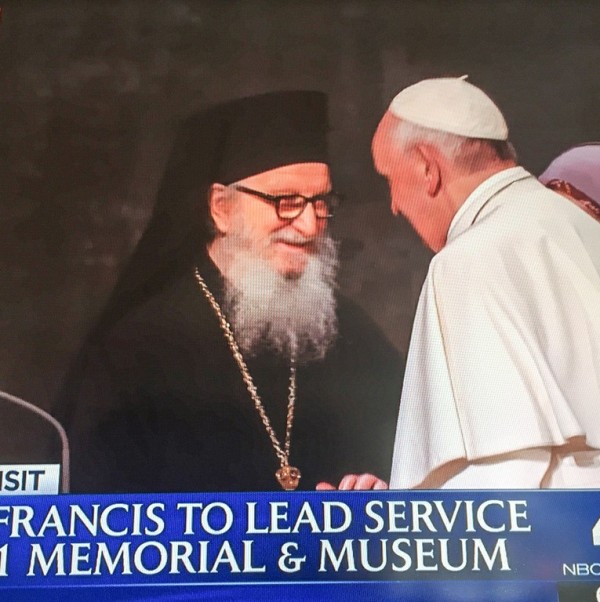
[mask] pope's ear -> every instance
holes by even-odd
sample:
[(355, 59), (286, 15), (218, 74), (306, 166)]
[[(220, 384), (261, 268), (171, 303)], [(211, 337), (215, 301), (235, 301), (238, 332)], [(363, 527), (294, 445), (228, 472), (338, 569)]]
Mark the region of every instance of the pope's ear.
[(436, 197), (441, 187), (441, 170), (439, 160), (439, 155), (435, 148), (425, 144), (421, 144), (416, 147), (416, 149), (422, 161), (423, 174), (426, 180), (427, 192), (430, 197)]
[(226, 186), (214, 182), (210, 187), (208, 193), (208, 201), (210, 214), (213, 221), (218, 232), (225, 235), (229, 230), (231, 221), (232, 205), (231, 195)]

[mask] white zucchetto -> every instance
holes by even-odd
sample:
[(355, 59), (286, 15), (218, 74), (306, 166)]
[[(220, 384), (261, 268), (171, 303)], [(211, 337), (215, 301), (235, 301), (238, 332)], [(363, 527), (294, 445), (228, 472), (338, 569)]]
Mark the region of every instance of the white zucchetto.
[(389, 112), (394, 116), (420, 126), (469, 138), (500, 140), (508, 140), (508, 129), (505, 119), (496, 104), (481, 90), (467, 81), (466, 75), (459, 78), (439, 78), (423, 80), (402, 90), (391, 102)]

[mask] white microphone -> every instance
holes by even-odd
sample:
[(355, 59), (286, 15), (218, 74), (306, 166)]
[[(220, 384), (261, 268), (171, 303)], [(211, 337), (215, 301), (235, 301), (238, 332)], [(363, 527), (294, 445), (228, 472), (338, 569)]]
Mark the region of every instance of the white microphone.
[[(70, 486), (70, 472), (69, 468), (70, 458), (69, 444), (66, 432), (60, 422), (47, 412), (35, 405), (18, 397), (0, 390), (0, 398), (8, 402), (16, 405), (36, 414), (51, 425), (58, 432), (61, 442), (61, 458), (62, 462), (61, 479), (61, 489), (63, 493), (68, 493)], [(18, 483), (25, 485), (27, 476), (33, 476), (34, 482), (38, 483), (45, 465), (41, 464), (37, 465), (22, 465), (0, 466), (0, 494), (2, 489), (1, 483), (5, 482), (9, 482), (16, 488)], [(29, 491), (22, 491), (18, 493), (26, 493)], [(22, 474), (11, 474), (17, 473), (21, 471)]]

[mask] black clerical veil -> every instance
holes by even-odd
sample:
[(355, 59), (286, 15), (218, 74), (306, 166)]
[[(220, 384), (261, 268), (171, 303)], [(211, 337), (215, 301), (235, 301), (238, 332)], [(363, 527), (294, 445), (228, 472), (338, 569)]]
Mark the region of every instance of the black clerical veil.
[(316, 91), (282, 91), (239, 99), (212, 107), (188, 118), (182, 125), (178, 134), (159, 189), (152, 217), (129, 262), (122, 273), (92, 336), (99, 334), (137, 305), (163, 289), (165, 285), (181, 275), (205, 249), (212, 236), (207, 202), (209, 187), (214, 183), (228, 184), (288, 164), (312, 162), (328, 163), (326, 137), (328, 128), (326, 95)]

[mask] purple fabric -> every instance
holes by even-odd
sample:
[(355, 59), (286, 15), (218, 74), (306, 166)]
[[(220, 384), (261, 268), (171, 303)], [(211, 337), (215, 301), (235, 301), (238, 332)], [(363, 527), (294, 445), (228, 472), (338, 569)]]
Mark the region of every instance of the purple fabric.
[(600, 143), (591, 143), (572, 148), (566, 151), (553, 160), (544, 172), (540, 175), (539, 180), (545, 184), (554, 179), (564, 180), (582, 192), (596, 202), (600, 203)]

